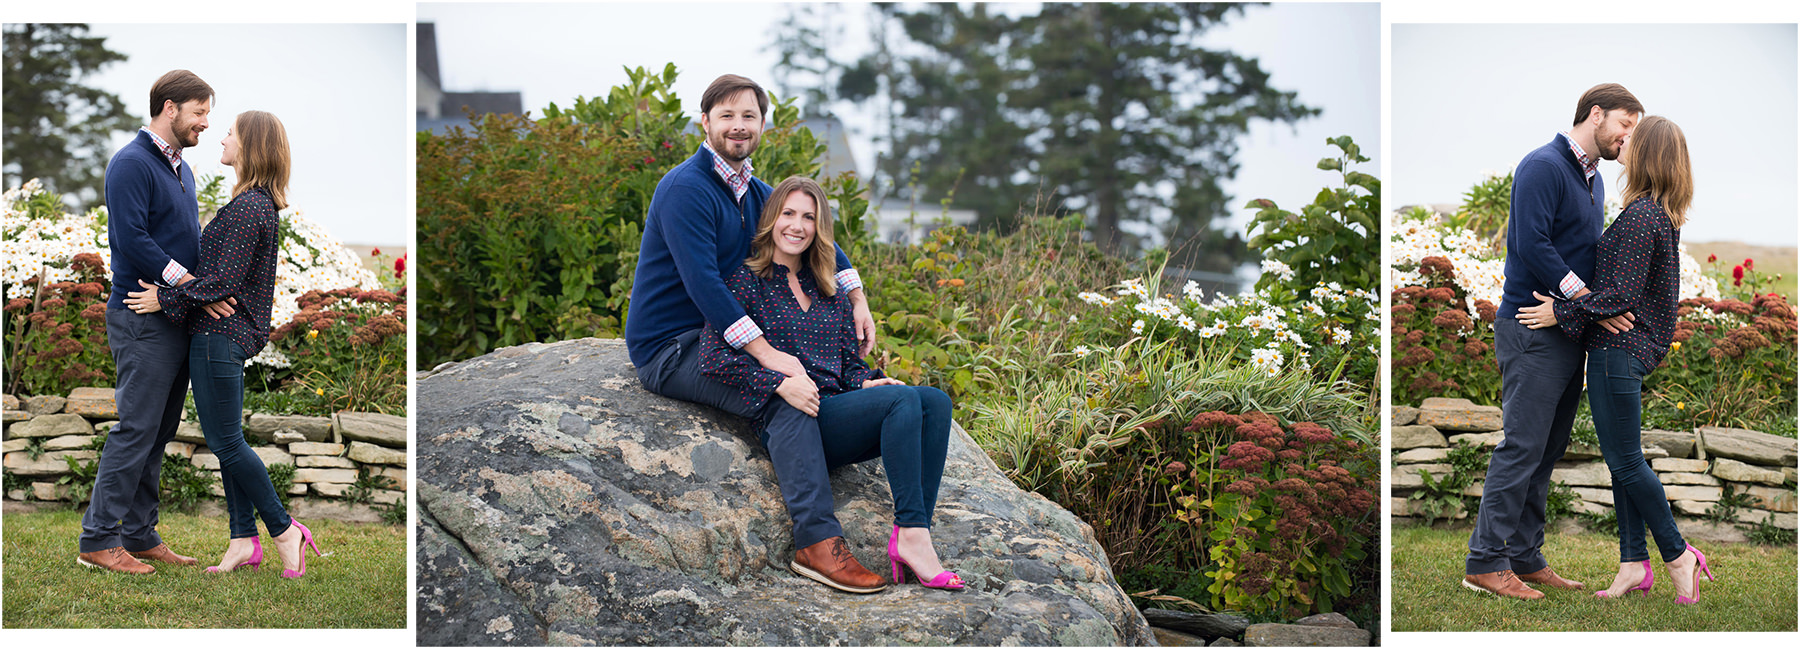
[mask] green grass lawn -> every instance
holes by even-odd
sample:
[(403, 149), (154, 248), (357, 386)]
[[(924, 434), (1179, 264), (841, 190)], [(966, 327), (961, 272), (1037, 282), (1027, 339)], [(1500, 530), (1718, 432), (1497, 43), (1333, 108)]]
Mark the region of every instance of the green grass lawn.
[(1544, 552), (1560, 575), (1587, 583), (1588, 589), (1578, 592), (1536, 587), (1547, 596), (1534, 602), (1503, 598), (1469, 590), (1460, 585), (1469, 531), (1467, 527), (1446, 530), (1395, 525), (1392, 546), (1392, 631), (1796, 631), (1796, 548), (1779, 548), (1750, 544), (1701, 544), (1718, 582), (1701, 582), (1700, 605), (1682, 606), (1673, 603), (1674, 592), (1659, 561), (1652, 559), (1657, 579), (1649, 597), (1630, 596), (1621, 600), (1596, 599), (1591, 592), (1608, 586), (1617, 569), (1617, 538), (1603, 534), (1547, 535)]
[(223, 518), (164, 512), (158, 531), (173, 549), (200, 560), (198, 567), (158, 565), (155, 575), (134, 576), (87, 568), (76, 563), (80, 518), (76, 511), (55, 511), (4, 515), (4, 625), (9, 628), (404, 628), (406, 621), (407, 554), (405, 529), (397, 526), (343, 523), (329, 520), (305, 521), (329, 557), (308, 556), (306, 577), (294, 580), (280, 579), (281, 565), (269, 538), (264, 538), (265, 557), (262, 569), (208, 575), (203, 568), (216, 562), (225, 547), (227, 532)]

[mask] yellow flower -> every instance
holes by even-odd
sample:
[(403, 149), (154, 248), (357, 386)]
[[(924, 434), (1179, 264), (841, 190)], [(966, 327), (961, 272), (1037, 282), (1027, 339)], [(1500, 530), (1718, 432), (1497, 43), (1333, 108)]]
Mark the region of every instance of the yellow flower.
[(1679, 410), (1685, 410), (1685, 402), (1678, 402), (1675, 407)]
[(316, 330), (308, 330), (308, 336), (309, 340), (312, 339), (316, 339), (320, 333)]
[(1679, 351), (1682, 345), (1680, 341), (1672, 342), (1671, 351)]
[(315, 391), (316, 395), (321, 396), (323, 396), (324, 392), (322, 388), (323, 387), (319, 388), (316, 388)]

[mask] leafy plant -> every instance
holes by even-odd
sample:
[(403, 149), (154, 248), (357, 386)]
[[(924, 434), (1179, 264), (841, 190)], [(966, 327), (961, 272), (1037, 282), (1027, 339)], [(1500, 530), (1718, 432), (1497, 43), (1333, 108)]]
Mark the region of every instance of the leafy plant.
[(211, 489), (215, 479), (210, 472), (202, 470), (194, 466), (190, 459), (172, 454), (164, 454), (162, 458), (161, 483), (162, 503), (175, 510), (189, 510), (198, 503), (213, 497)]
[(1737, 512), (1741, 509), (1754, 506), (1758, 499), (1747, 492), (1737, 492), (1732, 483), (1723, 483), (1723, 492), (1721, 498), (1710, 507), (1705, 514), (1705, 519), (1715, 522), (1735, 522)]
[(1569, 485), (1559, 481), (1551, 482), (1547, 499), (1545, 521), (1555, 521), (1575, 514), (1575, 504), (1581, 500), (1580, 496), (1575, 493)]
[(289, 506), (291, 496), (289, 492), (294, 484), (296, 466), (292, 464), (269, 464), (266, 469), (277, 496), (284, 508)]
[(1774, 524), (1773, 516), (1765, 518), (1756, 524), (1749, 526), (1742, 526), (1749, 540), (1762, 545), (1777, 547), (1793, 547), (1798, 539), (1796, 530), (1784, 529)]
[(408, 505), (406, 500), (403, 498), (391, 504), (383, 506), (378, 506), (381, 520), (390, 525), (405, 525), (408, 521)]
[(367, 465), (358, 465), (357, 470), (357, 478), (351, 486), (346, 491), (345, 499), (352, 503), (367, 504), (372, 501), (373, 492), (378, 489), (391, 489), (394, 485), (393, 480), (387, 476), (371, 473)]
[(97, 458), (79, 462), (70, 456), (63, 456), (68, 468), (68, 473), (58, 477), (56, 484), (69, 486), (69, 500), (71, 507), (78, 509), (80, 504), (89, 500), (97, 476), (98, 464)]
[[(1259, 209), (1248, 228), (1252, 236), (1248, 245), (1263, 252), (1264, 259), (1278, 261), (1293, 271), (1292, 285), (1307, 287), (1337, 282), (1346, 287), (1374, 291), (1380, 284), (1380, 229), (1379, 225), (1381, 182), (1376, 176), (1348, 169), (1350, 165), (1368, 161), (1349, 135), (1327, 139), (1326, 143), (1340, 149), (1341, 155), (1319, 160), (1318, 169), (1341, 171), (1343, 187), (1322, 189), (1311, 203), (1296, 214), (1279, 209), (1271, 199), (1256, 199), (1245, 207)], [(1287, 281), (1266, 272), (1256, 285), (1260, 289)]]
[(328, 292), (311, 291), (299, 298), (300, 312), (270, 335), (271, 344), (293, 362), (292, 377), (276, 396), (260, 398), (286, 404), (305, 414), (327, 414), (345, 409), (403, 415), (406, 410), (406, 378), (407, 347), (405, 295), (379, 290), (340, 289)]

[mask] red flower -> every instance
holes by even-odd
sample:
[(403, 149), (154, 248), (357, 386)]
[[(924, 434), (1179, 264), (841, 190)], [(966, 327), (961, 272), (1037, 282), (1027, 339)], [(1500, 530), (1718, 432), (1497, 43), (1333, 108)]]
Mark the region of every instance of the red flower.
[(406, 256), (403, 256), (396, 259), (394, 263), (394, 269), (397, 276), (403, 275), (406, 267)]
[(1708, 263), (1713, 263), (1717, 261), (1717, 254), (1709, 254)]
[(1734, 267), (1733, 272), (1734, 286), (1741, 286), (1745, 273), (1745, 268), (1742, 264)]
[(1746, 258), (1741, 266), (1747, 270), (1753, 270), (1753, 259)]
[(644, 159), (644, 164), (647, 165), (653, 164), (655, 161), (653, 157), (647, 156)]
[(379, 248), (372, 248), (371, 255), (374, 256), (380, 256), (381, 252)]

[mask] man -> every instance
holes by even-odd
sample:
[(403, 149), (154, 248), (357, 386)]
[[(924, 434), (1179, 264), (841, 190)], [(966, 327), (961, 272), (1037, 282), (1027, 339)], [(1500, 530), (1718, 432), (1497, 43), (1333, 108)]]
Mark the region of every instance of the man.
[[(128, 291), (138, 289), (140, 279), (168, 287), (194, 279), (187, 271), (197, 265), (199, 250), (197, 189), (191, 167), (181, 160), (182, 148), (197, 146), (200, 133), (207, 129), (213, 89), (191, 71), (174, 70), (157, 79), (150, 92), (150, 124), (112, 158), (104, 174), (113, 289), (106, 313), (107, 337), (117, 370), (115, 399), (119, 417), (102, 450), (90, 504), (82, 520), (78, 564), (133, 574), (152, 574), (156, 569), (140, 560), (192, 566), (196, 560), (173, 552), (157, 535), (160, 471), (164, 446), (175, 437), (188, 386), (188, 333), (160, 314), (135, 314), (124, 304)], [(229, 314), (229, 308), (217, 303), (207, 309), (216, 315)]]
[[(1490, 459), (1476, 526), (1470, 538), (1463, 585), (1475, 590), (1522, 599), (1538, 599), (1545, 595), (1526, 583), (1580, 590), (1582, 583), (1558, 576), (1541, 553), (1551, 471), (1566, 449), (1584, 383), (1582, 345), (1553, 328), (1531, 330), (1514, 318), (1520, 307), (1538, 304), (1533, 292), (1568, 299), (1587, 293), (1586, 283), (1594, 277), (1597, 241), (1602, 233), (1606, 195), (1596, 164), (1619, 157), (1644, 109), (1631, 93), (1618, 84), (1603, 84), (1590, 89), (1580, 98), (1571, 129), (1524, 157), (1515, 171), (1508, 230), (1503, 299), (1495, 323), (1495, 352), (1501, 372), (1505, 436)], [(1614, 332), (1630, 329), (1630, 313), (1601, 323)]]
[[(698, 337), (707, 323), (713, 323), (731, 345), (755, 357), (762, 366), (812, 383), (796, 357), (772, 348), (724, 283), (723, 274), (744, 263), (772, 187), (756, 176), (750, 157), (758, 147), (768, 109), (768, 96), (754, 81), (737, 75), (723, 75), (710, 84), (701, 99), (703, 146), (690, 158), (672, 169), (658, 184), (646, 217), (625, 332), (629, 354), (643, 386), (652, 393), (716, 407), (746, 418), (758, 416), (740, 392), (700, 373)], [(817, 463), (776, 459), (776, 469), (791, 516), (795, 517), (796, 556), (790, 567), (800, 574), (849, 592), (872, 592), (885, 586), (885, 579), (863, 568), (847, 551), (833, 508), (822, 452)], [(867, 354), (874, 342), (874, 325), (859, 277), (840, 248), (837, 254), (837, 285), (851, 297), (860, 353)], [(819, 445), (815, 421), (808, 439), (797, 443)]]

